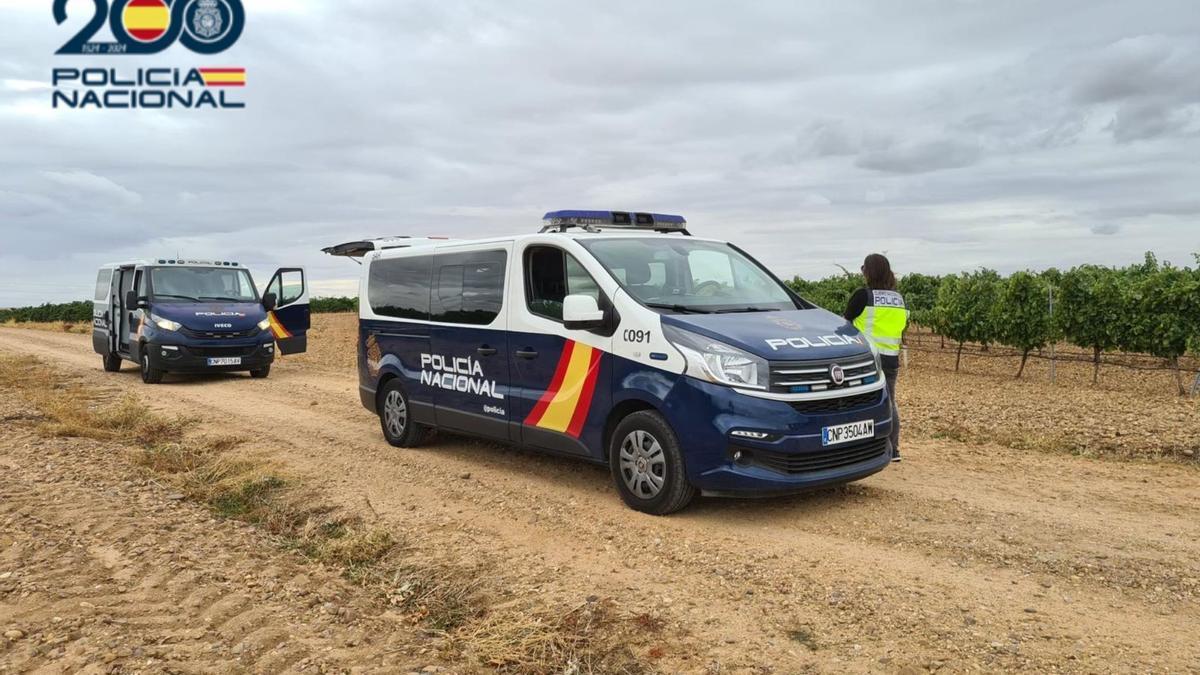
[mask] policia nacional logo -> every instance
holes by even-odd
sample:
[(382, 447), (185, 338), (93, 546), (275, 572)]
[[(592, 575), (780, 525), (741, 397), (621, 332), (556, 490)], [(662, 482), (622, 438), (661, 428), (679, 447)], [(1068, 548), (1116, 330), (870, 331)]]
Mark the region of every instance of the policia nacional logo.
[[(149, 55), (161, 52), (177, 43), (198, 54), (211, 55), (226, 51), (241, 38), (246, 19), (242, 0), (92, 0), (92, 16), (83, 28), (57, 50), (58, 55)], [(52, 74), (54, 108), (242, 108), (246, 105), (234, 97), (229, 88), (245, 87), (246, 68), (221, 66), (183, 69), (166, 67), (127, 69), (105, 67), (55, 68)], [(54, 20), (60, 25), (66, 22), (68, 0), (53, 0)], [(94, 39), (106, 25), (112, 35), (112, 41)]]

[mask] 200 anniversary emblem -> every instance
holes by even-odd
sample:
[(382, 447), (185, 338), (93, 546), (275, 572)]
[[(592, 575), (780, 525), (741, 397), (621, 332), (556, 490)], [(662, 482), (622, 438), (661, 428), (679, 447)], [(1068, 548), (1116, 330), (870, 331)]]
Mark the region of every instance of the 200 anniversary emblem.
[[(57, 54), (103, 56), (158, 54), (177, 43), (198, 54), (215, 55), (232, 47), (242, 35), (247, 20), (241, 0), (93, 0), (92, 16), (82, 28), (58, 49)], [(55, 67), (52, 73), (52, 105), (56, 108), (245, 108), (245, 103), (232, 94), (233, 90), (246, 86), (246, 68), (237, 66), (215, 65), (211, 67), (189, 68), (155, 67), (123, 70), (105, 67)], [(54, 20), (61, 26), (67, 21), (67, 0), (53, 0)], [(112, 37), (109, 41), (95, 39), (106, 25)]]

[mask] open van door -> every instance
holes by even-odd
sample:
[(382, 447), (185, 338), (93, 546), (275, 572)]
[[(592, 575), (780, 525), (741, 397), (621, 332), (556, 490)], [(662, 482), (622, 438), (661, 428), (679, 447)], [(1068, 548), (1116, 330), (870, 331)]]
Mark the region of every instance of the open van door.
[(268, 317), (271, 329), (281, 353), (285, 355), (303, 353), (307, 350), (307, 332), (310, 327), (310, 314), (309, 295), (305, 269), (301, 267), (295, 268), (281, 268), (276, 271), (267, 286), (263, 301), (269, 300), (268, 296), (273, 295), (274, 304), (268, 303)]

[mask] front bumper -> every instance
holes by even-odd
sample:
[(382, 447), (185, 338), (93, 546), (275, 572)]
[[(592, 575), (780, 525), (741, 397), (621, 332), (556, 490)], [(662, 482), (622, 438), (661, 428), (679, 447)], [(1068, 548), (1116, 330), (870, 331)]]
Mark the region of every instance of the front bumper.
[[(683, 376), (675, 385), (664, 413), (681, 441), (689, 481), (706, 495), (759, 496), (794, 493), (859, 480), (884, 469), (891, 461), (891, 445), (887, 440), (892, 426), (891, 405), (885, 389), (851, 409), (835, 412), (801, 412), (787, 402), (757, 398), (717, 385)], [(823, 427), (869, 420), (875, 423), (875, 437), (843, 445), (824, 447), (821, 440)], [(731, 437), (733, 431), (746, 431), (769, 435), (761, 439)]]
[[(190, 374), (230, 372), (257, 370), (270, 366), (273, 362), (275, 355), (273, 342), (257, 342), (238, 345), (223, 342), (215, 345), (193, 344), (170, 344), (146, 343), (144, 347), (148, 353), (151, 367), (168, 372)], [(210, 365), (210, 358), (228, 359), (233, 358), (239, 359), (238, 363), (230, 365)]]

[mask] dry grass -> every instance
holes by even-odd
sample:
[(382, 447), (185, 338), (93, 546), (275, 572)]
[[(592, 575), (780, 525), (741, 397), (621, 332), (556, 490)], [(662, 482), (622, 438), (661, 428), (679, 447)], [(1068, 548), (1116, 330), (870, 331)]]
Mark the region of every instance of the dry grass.
[(4, 327), (53, 332), (58, 332), (76, 334), (91, 334), (93, 326), (90, 322), (18, 322), (10, 320), (2, 324)]
[(454, 636), (454, 641), (462, 653), (499, 672), (538, 675), (553, 673), (609, 673), (636, 674), (652, 672), (653, 668), (633, 652), (635, 646), (644, 646), (648, 638), (662, 631), (662, 621), (645, 615), (631, 616), (623, 614), (612, 600), (597, 600), (563, 611), (554, 612), (511, 609), (495, 612)]
[(154, 414), (133, 396), (126, 396), (111, 404), (100, 404), (94, 394), (64, 379), (60, 374), (39, 362), (12, 358), (2, 358), (0, 362), (0, 386), (13, 387), (42, 414), (43, 418), (39, 425), (39, 432), (49, 437), (75, 437), (99, 440), (129, 440), (141, 443), (152, 443), (176, 440), (181, 437), (184, 425), (182, 421), (168, 419)]

